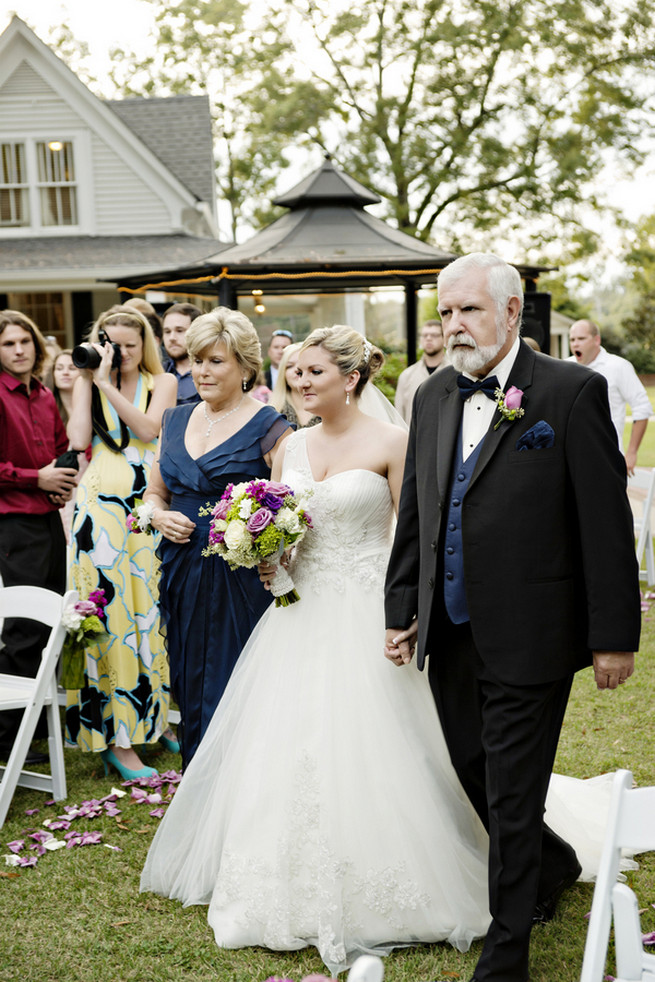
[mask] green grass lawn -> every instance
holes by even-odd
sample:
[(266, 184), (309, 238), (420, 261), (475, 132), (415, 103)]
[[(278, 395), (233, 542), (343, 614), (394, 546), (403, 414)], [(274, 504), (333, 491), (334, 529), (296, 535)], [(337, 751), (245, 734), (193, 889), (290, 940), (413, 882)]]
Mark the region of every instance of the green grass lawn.
[[(641, 467), (655, 467), (655, 417), (651, 417), (644, 437), (641, 444), (638, 455), (637, 465)], [(655, 386), (648, 386), (647, 391), (652, 405), (655, 409)], [(624, 447), (628, 446), (631, 424), (626, 424), (624, 432)]]
[[(120, 847), (120, 853), (97, 845), (47, 853), (33, 869), (0, 868), (0, 979), (4, 982), (171, 982), (208, 982), (260, 982), (272, 975), (298, 979), (323, 967), (314, 949), (288, 955), (257, 949), (230, 951), (217, 949), (206, 921), (206, 908), (181, 908), (178, 903), (138, 893), (139, 874), (158, 819), (149, 816), (150, 807), (122, 799), (120, 817), (88, 821), (88, 828), (102, 829), (106, 843)], [(622, 767), (632, 769), (639, 784), (655, 784), (655, 605), (646, 615), (638, 671), (628, 684), (611, 694), (596, 692), (590, 669), (577, 675), (559, 749), (557, 770), (581, 778)], [(591, 884), (579, 884), (568, 892), (553, 923), (533, 931), (531, 982), (574, 982), (579, 976), (592, 893)], [(386, 982), (429, 982), (436, 979), (469, 980), (480, 949), (479, 941), (464, 955), (441, 943), (396, 952), (386, 960)], [(62, 806), (44, 807), (45, 795), (19, 788), (0, 836), (0, 855), (7, 852), (7, 843), (62, 811)], [(70, 804), (105, 796), (117, 781), (116, 776), (105, 778), (97, 758), (66, 750)], [(655, 854), (648, 854), (629, 880), (647, 911), (643, 920), (644, 930), (655, 930)], [(145, 758), (161, 771), (177, 766), (178, 758), (156, 749)], [(26, 809), (40, 808), (38, 816), (26, 817)]]

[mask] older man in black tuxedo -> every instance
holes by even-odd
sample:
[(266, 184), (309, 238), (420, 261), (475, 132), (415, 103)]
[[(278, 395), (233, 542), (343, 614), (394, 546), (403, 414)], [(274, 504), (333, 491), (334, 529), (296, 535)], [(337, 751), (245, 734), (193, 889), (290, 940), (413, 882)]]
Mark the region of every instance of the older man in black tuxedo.
[(523, 299), (519, 273), (494, 255), (474, 254), (457, 259), (439, 275), (439, 308), (451, 366), (427, 379), (415, 396), (398, 522), (387, 578), (385, 655), (400, 666), (410, 660), (416, 644), (420, 668), (429, 654), (428, 674), (453, 764), (490, 837), (489, 882), (491, 925), (473, 978), (479, 982), (527, 982), (529, 938), (533, 921), (551, 919), (559, 895), (580, 875), (575, 852), (542, 822), (547, 788), (574, 672), (592, 663), (598, 688), (615, 688), (632, 674), (640, 627), (640, 603), (631, 514), (626, 494), (626, 468), (616, 443), (604, 381), (594, 373), (535, 353), (518, 338)]

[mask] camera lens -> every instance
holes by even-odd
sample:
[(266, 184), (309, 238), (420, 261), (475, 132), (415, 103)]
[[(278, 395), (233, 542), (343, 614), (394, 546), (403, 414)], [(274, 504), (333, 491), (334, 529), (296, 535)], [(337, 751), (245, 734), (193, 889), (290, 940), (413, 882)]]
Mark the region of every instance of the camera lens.
[(94, 346), (89, 343), (84, 343), (73, 348), (71, 355), (72, 361), (77, 368), (94, 370), (100, 364), (101, 358)]

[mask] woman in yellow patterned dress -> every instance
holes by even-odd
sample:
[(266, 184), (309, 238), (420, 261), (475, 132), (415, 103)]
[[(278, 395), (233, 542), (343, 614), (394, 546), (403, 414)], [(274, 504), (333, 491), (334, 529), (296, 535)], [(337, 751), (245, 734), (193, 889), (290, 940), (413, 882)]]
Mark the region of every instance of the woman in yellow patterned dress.
[[(128, 534), (126, 519), (146, 489), (164, 410), (176, 404), (176, 378), (163, 372), (153, 331), (143, 315), (131, 308), (117, 306), (102, 314), (93, 327), (88, 355), (97, 366), (83, 370), (75, 384), (68, 434), (73, 448), (84, 448), (92, 441), (92, 460), (79, 485), (72, 528), (70, 583), (84, 599), (97, 588), (105, 591), (105, 620), (109, 639), (87, 649), (84, 688), (69, 691), (66, 718), (66, 742), (85, 751), (100, 752), (107, 772), (109, 763), (125, 778), (155, 774), (155, 769), (144, 766), (134, 747), (160, 740), (171, 749), (178, 749), (173, 735), (168, 728), (169, 681), (168, 663), (159, 629), (156, 546), (157, 535)], [(98, 344), (102, 331), (110, 340)]]

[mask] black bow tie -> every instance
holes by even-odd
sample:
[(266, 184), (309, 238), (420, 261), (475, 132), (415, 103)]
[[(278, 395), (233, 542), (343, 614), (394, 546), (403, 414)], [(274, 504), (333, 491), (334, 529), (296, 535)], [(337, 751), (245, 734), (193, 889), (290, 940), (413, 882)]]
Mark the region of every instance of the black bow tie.
[(457, 383), (462, 400), (466, 400), (477, 391), (481, 391), (490, 399), (495, 399), (495, 391), (500, 387), (498, 379), (495, 375), (486, 378), (482, 380), (475, 381), (460, 373), (457, 377)]

